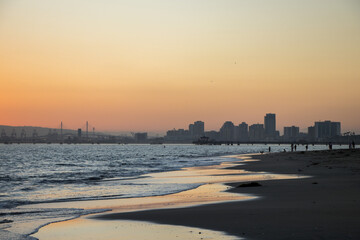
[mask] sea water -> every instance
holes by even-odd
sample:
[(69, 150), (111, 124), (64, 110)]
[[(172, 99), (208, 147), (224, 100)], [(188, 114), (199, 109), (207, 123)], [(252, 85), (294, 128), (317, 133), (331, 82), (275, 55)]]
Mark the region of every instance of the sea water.
[[(186, 167), (215, 165), (225, 161), (232, 161), (225, 155), (266, 152), (270, 146), (273, 152), (277, 152), (290, 149), (289, 145), (218, 145), (214, 146), (202, 145), (169, 144), (165, 145), (154, 145), (80, 144), (12, 144), (8, 145), (0, 144), (0, 239), (26, 239), (41, 226), (53, 222), (74, 218), (81, 215), (99, 212), (103, 210), (66, 209), (17, 208), (17, 206), (40, 203), (94, 200), (165, 195), (198, 187), (198, 183), (164, 183), (153, 181), (145, 181), (149, 173), (177, 170)], [(309, 146), (309, 150), (315, 150), (326, 149), (326, 146)], [(305, 150), (305, 146), (299, 146), (297, 150)], [(144, 178), (141, 182), (134, 180)]]

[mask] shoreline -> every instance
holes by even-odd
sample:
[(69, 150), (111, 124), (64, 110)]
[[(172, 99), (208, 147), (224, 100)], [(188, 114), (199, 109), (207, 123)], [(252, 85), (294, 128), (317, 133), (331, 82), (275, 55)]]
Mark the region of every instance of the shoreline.
[(278, 153), (263, 155), (257, 155), (253, 158), (260, 160), (233, 167), (250, 171), (262, 171), (293, 174), (298, 173), (312, 176), (313, 177), (293, 180), (283, 180), (261, 181), (262, 186), (255, 188), (236, 188), (240, 183), (230, 183), (229, 186), (233, 187), (230, 192), (250, 194), (262, 197), (250, 201), (246, 201), (205, 205), (178, 209), (155, 210), (127, 213), (109, 214), (102, 214), (100, 218), (104, 220), (112, 220), (119, 219), (148, 221), (158, 223), (196, 227), (225, 232), (229, 234), (250, 239), (360, 239), (359, 219), (360, 211), (360, 150), (345, 150), (341, 150), (287, 153)]
[[(109, 210), (113, 212), (118, 211), (139, 211), (144, 210), (141, 208), (137, 209), (139, 204), (140, 206), (159, 204), (145, 209), (152, 209), (157, 207), (162, 208), (165, 201), (167, 205), (173, 205), (179, 208), (189, 205), (198, 205), (207, 204), (207, 202), (222, 202), (227, 200), (232, 201), (242, 199), (255, 198), (248, 194), (234, 195), (227, 191), (230, 187), (226, 183), (239, 181), (243, 182), (255, 180), (258, 181), (266, 179), (270, 180), (277, 179), (289, 179), (307, 177), (296, 174), (284, 174), (251, 172), (236, 168), (236, 166), (241, 165), (248, 161), (253, 161), (250, 156), (258, 154), (242, 154), (240, 155), (228, 155), (222, 157), (230, 160), (214, 165), (187, 167), (177, 170), (152, 173), (143, 175), (144, 177), (135, 179), (137, 184), (151, 183), (160, 184), (176, 183), (185, 184), (191, 184), (196, 186), (184, 190), (173, 192), (175, 193), (137, 197), (131, 197), (107, 199), (91, 200), (62, 201), (45, 203), (41, 203), (19, 206), (19, 208), (29, 208), (33, 207), (42, 208), (75, 208)], [(202, 189), (206, 189), (210, 193), (217, 193), (220, 195), (214, 197), (204, 196), (205, 191)], [(179, 199), (184, 195), (188, 195), (199, 198), (198, 200), (193, 198)]]
[[(267, 179), (292, 178), (297, 178), (297, 175), (284, 175), (261, 173), (252, 173), (239, 169), (230, 169), (233, 167), (246, 161), (250, 161), (250, 154), (244, 154), (240, 155), (229, 155), (224, 157), (230, 160), (216, 165), (190, 167), (175, 171), (149, 174), (149, 178), (136, 179), (139, 181), (150, 179), (156, 183), (192, 183), (200, 186), (187, 190), (165, 195), (133, 198), (126, 198), (102, 200), (64, 202), (58, 202), (29, 205), (23, 207), (52, 208), (80, 208), (88, 210), (91, 209), (109, 209), (108, 213), (136, 211), (158, 209), (180, 208), (215, 203), (237, 201), (252, 199), (256, 197), (248, 194), (235, 194), (227, 191), (230, 187), (225, 184), (231, 182)], [(97, 216), (98, 214), (82, 215), (81, 218), (86, 220), (90, 216)], [(49, 225), (45, 226), (45, 230), (52, 226), (61, 224), (50, 223)], [(75, 220), (69, 220), (63, 221), (75, 223), (79, 221)], [(37, 233), (30, 235), (37, 237)], [(40, 228), (40, 231), (44, 231), (44, 228)]]
[[(336, 204), (322, 203), (326, 194), (320, 200), (318, 195), (312, 196), (315, 200), (304, 197), (304, 192), (314, 194), (314, 189), (324, 186), (332, 182), (337, 182), (336, 177), (332, 180), (326, 175), (331, 169), (341, 178), (348, 173), (348, 168), (344, 170), (341, 165), (338, 169), (331, 165), (339, 165), (339, 162), (328, 162), (324, 169), (324, 163), (314, 161), (314, 157), (322, 157), (343, 152), (341, 158), (355, 158), (348, 153), (356, 154), (355, 159), (359, 160), (359, 150), (334, 150), (330, 151), (298, 152), (290, 153), (276, 153), (260, 155), (249, 154), (253, 160), (241, 162), (232, 161), (233, 166), (225, 168), (226, 171), (237, 170), (242, 170), (258, 172), (268, 172), (284, 174), (294, 174), (311, 175), (312, 177), (293, 180), (255, 180), (263, 186), (256, 188), (237, 188), (239, 182), (225, 183), (232, 188), (225, 192), (255, 196), (259, 197), (250, 201), (227, 201), (219, 203), (201, 202), (195, 205), (193, 199), (190, 207), (185, 205), (174, 208), (170, 205), (165, 208), (154, 205), (149, 208), (128, 212), (118, 212), (114, 211), (81, 217), (99, 221), (120, 220), (143, 221), (161, 224), (169, 224), (173, 226), (184, 226), (217, 231), (248, 239), (267, 239), (271, 238), (282, 239), (310, 239), (317, 234), (321, 236), (326, 235), (326, 239), (337, 239), (341, 238), (354, 239), (358, 238), (360, 234), (352, 224), (358, 225), (360, 221), (354, 219), (359, 211), (358, 205), (359, 190), (353, 192), (354, 203), (345, 208), (342, 203), (339, 211), (328, 211), (330, 207), (336, 207)], [(326, 217), (334, 218), (330, 224), (324, 224), (324, 216), (315, 213), (319, 210), (327, 212)], [(359, 187), (359, 165), (355, 165), (355, 185)], [(347, 232), (337, 219), (344, 218), (348, 219), (346, 226)], [(318, 216), (318, 226), (312, 221), (306, 221), (313, 215)], [(350, 176), (345, 182), (353, 181), (354, 177)], [(303, 210), (311, 210), (314, 214), (303, 212)], [(338, 196), (334, 201), (343, 203)], [(340, 213), (353, 208), (352, 212)], [(330, 230), (330, 234), (325, 234), (326, 229)], [(338, 226), (338, 231), (334, 230), (334, 226)], [(273, 165), (280, 162), (282, 165)], [(322, 179), (317, 182), (313, 179)], [(349, 190), (354, 190), (353, 185)], [(330, 189), (326, 188), (325, 193)], [(304, 225), (304, 221), (309, 223)]]

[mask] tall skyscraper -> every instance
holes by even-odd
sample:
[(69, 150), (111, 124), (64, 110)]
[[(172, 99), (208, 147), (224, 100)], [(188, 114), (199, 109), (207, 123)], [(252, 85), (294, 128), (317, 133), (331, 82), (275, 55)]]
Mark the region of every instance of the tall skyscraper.
[(265, 135), (267, 137), (274, 138), (276, 135), (276, 115), (271, 113), (269, 113), (264, 117)]

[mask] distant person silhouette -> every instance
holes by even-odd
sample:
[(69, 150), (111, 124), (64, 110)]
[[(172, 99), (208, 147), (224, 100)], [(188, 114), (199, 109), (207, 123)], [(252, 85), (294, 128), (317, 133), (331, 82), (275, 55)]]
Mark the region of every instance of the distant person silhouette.
[(295, 152), (297, 147), (295, 144), (294, 147)]
[(329, 150), (332, 150), (332, 143), (330, 141), (329, 146)]
[(271, 152), (271, 147), (269, 147), (269, 152)]
[(308, 151), (308, 145), (306, 145), (305, 149), (306, 147), (306, 151)]
[(352, 146), (354, 150), (355, 148), (355, 143), (356, 142), (352, 141)]
[(291, 152), (295, 151), (294, 150), (294, 144), (291, 144)]

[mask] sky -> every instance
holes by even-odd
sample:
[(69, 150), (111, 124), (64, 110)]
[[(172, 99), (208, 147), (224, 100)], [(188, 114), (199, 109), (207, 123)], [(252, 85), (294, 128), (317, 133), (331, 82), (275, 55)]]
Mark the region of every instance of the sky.
[(235, 125), (246, 121), (249, 125), (263, 122), (265, 113), (277, 113), (277, 129), (294, 125), (304, 130), (316, 121), (330, 120), (342, 122), (342, 132), (350, 131), (360, 132), (360, 0), (146, 0), (0, 0), (0, 125), (59, 127), (62, 120), (65, 128), (76, 129), (85, 126), (86, 121), (100, 131), (144, 131), (161, 132), (175, 128), (187, 128), (188, 124), (198, 120), (205, 121), (205, 130), (218, 130), (225, 121), (233, 121)]

